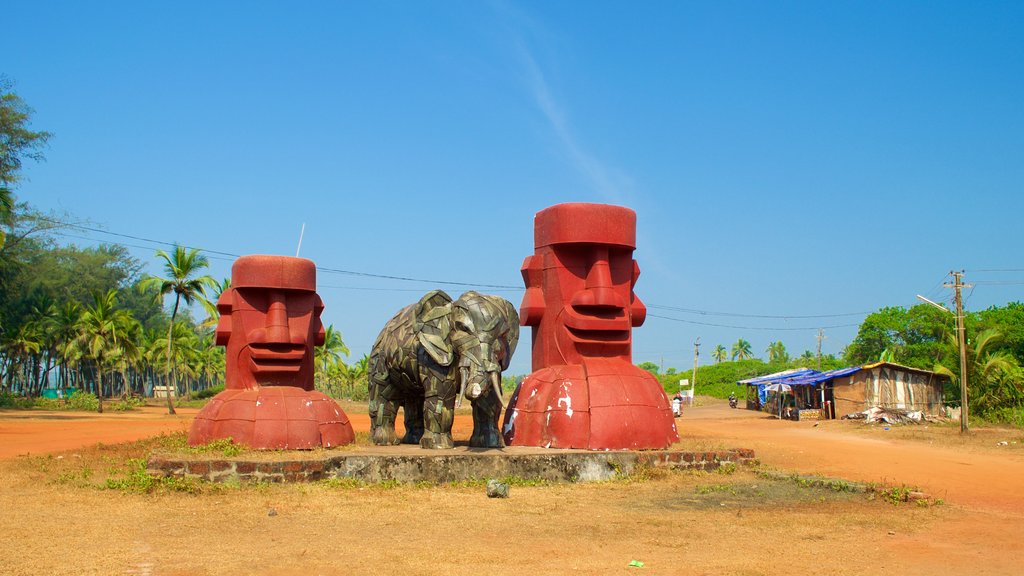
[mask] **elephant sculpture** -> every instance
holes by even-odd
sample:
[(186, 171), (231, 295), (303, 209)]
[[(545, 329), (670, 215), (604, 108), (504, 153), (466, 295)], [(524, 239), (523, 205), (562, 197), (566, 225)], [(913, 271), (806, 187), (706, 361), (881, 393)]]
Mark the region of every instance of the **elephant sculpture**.
[[(519, 339), (519, 318), (515, 307), (504, 298), (468, 291), (454, 302), (444, 291), (436, 290), (425, 295), (416, 303), (402, 309), (385, 325), (373, 346), (368, 363), (369, 412), (373, 442), (378, 445), (405, 443), (432, 449), (454, 448), (451, 432), (455, 408), (460, 406), (463, 396), (471, 401), (474, 426), (469, 445), (476, 447), (502, 447), (504, 442), (497, 426), (504, 403), (501, 392), (501, 372), (507, 369)], [(400, 439), (396, 436), (395, 423), (399, 406), (403, 407), (406, 435)]]

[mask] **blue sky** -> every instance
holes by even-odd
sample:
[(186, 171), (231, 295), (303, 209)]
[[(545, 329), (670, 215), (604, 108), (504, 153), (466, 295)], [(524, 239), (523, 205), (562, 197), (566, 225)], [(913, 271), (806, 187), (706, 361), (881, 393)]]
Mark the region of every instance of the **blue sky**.
[[(107, 232), (237, 254), (294, 254), (304, 222), (302, 253), (326, 270), (464, 283), (455, 286), (320, 271), (325, 321), (340, 329), (356, 358), (368, 352), (379, 329), (394, 312), (436, 286), (456, 295), (481, 285), (521, 286), (520, 264), (532, 251), (532, 216), (549, 205), (572, 200), (627, 205), (638, 212), (639, 293), (652, 315), (634, 334), (634, 359), (688, 369), (695, 337), (701, 337), (703, 364), (715, 346), (746, 338), (761, 357), (769, 341), (782, 340), (793, 355), (814, 347), (817, 328), (825, 326), (824, 352), (839, 353), (855, 335), (862, 315), (804, 318), (869, 312), (888, 305), (912, 306), (915, 293), (949, 302), (943, 283), (950, 269), (967, 269), (971, 310), (1022, 299), (1024, 179), (1024, 5), (1012, 2), (465, 2), (265, 3), (21, 2), (6, 6), (0, 68), (36, 112), (34, 127), (54, 132), (45, 163), (29, 165), (17, 196), (39, 208), (67, 213)], [(79, 230), (69, 243), (123, 242), (156, 273), (153, 242)], [(529, 372), (528, 328), (511, 372)], [(230, 258), (215, 257), (210, 272), (217, 278), (229, 276)], [(483, 289), (520, 303), (521, 289)]]

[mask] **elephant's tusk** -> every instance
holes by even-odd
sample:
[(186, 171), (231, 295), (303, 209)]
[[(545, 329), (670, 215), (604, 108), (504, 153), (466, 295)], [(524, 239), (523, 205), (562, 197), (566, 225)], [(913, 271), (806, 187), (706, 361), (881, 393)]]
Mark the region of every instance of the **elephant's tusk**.
[(501, 381), (500, 372), (496, 371), (491, 372), (491, 378), (493, 386), (499, 402), (503, 410), (506, 406), (503, 400), (501, 386)]

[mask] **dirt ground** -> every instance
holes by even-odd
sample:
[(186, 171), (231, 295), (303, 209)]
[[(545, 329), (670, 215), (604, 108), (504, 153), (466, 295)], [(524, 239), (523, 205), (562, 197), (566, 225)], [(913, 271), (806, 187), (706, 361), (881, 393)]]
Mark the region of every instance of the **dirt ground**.
[[(753, 448), (766, 468), (917, 487), (946, 502), (938, 506), (893, 505), (878, 498), (797, 487), (794, 483), (768, 480), (744, 469), (732, 475), (681, 473), (656, 474), (649, 479), (580, 485), (512, 486), (510, 499), (487, 499), (481, 486), (401, 487), (321, 483), (312, 485), (231, 487), (194, 494), (161, 491), (147, 495), (93, 488), (88, 476), (122, 464), (130, 448), (113, 444), (186, 429), (195, 410), (182, 409), (172, 418), (159, 408), (103, 416), (42, 412), (0, 411), (0, 529), (6, 545), (0, 548), (0, 574), (412, 574), (605, 574), (627, 572), (658, 574), (1018, 574), (1024, 564), (1024, 435), (1018, 430), (976, 430), (964, 441), (951, 426), (873, 428), (847, 422), (787, 422), (713, 403), (688, 410), (678, 424), (687, 441)], [(369, 429), (363, 406), (345, 405), (357, 430)], [(469, 435), (468, 415), (458, 415), (455, 439)], [(644, 563), (642, 568), (627, 566), (633, 559)]]

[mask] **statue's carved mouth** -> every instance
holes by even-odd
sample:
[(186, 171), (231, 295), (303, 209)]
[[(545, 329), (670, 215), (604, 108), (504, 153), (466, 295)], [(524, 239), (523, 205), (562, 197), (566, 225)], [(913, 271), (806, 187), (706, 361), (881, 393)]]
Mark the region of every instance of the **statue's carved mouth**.
[(563, 317), (564, 324), (572, 340), (581, 343), (624, 343), (630, 341), (631, 329), (631, 322), (626, 310), (621, 307), (576, 305), (565, 307)]
[(306, 347), (302, 345), (288, 344), (250, 344), (250, 357), (255, 373), (268, 372), (298, 372), (301, 368), (306, 352)]

